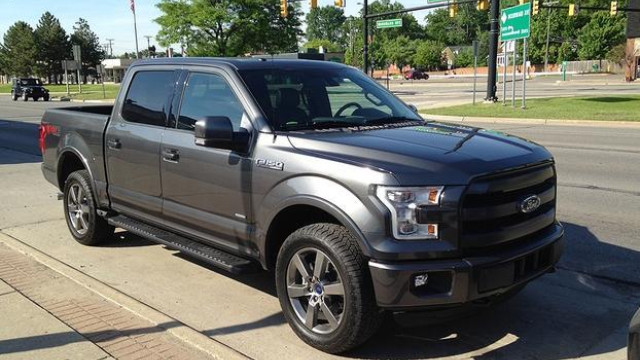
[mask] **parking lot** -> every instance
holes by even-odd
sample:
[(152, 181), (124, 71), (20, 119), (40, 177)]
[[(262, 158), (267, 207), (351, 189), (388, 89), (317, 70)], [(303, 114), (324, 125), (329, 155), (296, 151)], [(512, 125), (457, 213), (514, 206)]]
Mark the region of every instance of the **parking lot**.
[[(342, 356), (348, 358), (382, 359), (467, 358), (492, 359), (543, 359), (598, 358), (624, 359), (626, 355), (626, 333), (629, 320), (640, 304), (640, 166), (640, 126), (542, 125), (516, 123), (512, 124), (477, 124), (525, 137), (544, 145), (556, 156), (559, 177), (558, 214), (566, 229), (566, 251), (556, 273), (546, 275), (532, 283), (510, 301), (492, 308), (474, 308), (471, 316), (447, 321), (440, 320), (438, 314), (402, 314), (388, 320), (382, 331), (360, 348)], [(79, 246), (69, 235), (55, 188), (45, 181), (40, 172), (37, 127), (45, 108), (71, 105), (62, 103), (11, 102), (8, 96), (0, 97), (0, 235), (44, 253), (126, 296), (154, 309), (250, 358), (261, 359), (321, 359), (333, 357), (307, 346), (294, 335), (282, 316), (271, 273), (235, 276), (185, 258), (178, 253), (124, 232), (108, 246), (96, 248)], [(400, 94), (410, 103), (413, 95)]]

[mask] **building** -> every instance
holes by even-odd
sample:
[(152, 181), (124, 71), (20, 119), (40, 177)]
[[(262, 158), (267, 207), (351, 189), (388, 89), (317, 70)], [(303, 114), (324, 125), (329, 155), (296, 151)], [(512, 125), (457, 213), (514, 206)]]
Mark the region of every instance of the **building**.
[(102, 65), (104, 70), (104, 74), (105, 82), (119, 83), (123, 80), (125, 73), (128, 68), (136, 59), (106, 59), (102, 61)]

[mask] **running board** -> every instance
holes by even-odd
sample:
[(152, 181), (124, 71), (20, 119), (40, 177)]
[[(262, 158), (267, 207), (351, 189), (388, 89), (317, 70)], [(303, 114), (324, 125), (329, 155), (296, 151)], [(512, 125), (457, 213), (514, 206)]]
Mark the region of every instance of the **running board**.
[(123, 215), (116, 216), (107, 218), (109, 224), (126, 230), (134, 234), (166, 246), (217, 267), (235, 274), (241, 274), (255, 272), (255, 264), (251, 261), (226, 252), (152, 226), (141, 222)]

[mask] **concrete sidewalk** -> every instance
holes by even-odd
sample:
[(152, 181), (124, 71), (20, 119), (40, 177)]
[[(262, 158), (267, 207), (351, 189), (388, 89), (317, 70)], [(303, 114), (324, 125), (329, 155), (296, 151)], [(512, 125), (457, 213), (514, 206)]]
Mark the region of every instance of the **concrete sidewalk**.
[(19, 359), (39, 359), (43, 360), (66, 359), (106, 359), (111, 358), (106, 352), (66, 325), (54, 316), (2, 281), (0, 279), (0, 319), (2, 319), (0, 329), (0, 356), (4, 359), (14, 360)]
[(154, 324), (138, 316), (134, 313), (104, 298), (87, 288), (9, 246), (0, 238), (0, 358), (5, 359), (109, 359), (206, 359), (212, 356), (187, 345), (168, 332), (167, 328), (175, 327), (179, 324)]

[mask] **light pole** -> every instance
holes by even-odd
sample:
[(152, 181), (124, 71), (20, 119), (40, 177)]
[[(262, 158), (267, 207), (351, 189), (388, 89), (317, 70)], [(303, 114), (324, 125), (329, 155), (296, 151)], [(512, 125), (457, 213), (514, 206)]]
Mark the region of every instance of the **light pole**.
[(369, 71), (368, 56), (368, 18), (367, 20), (368, 12), (368, 0), (363, 0), (363, 62), (364, 60), (363, 66), (363, 70), (367, 75)]

